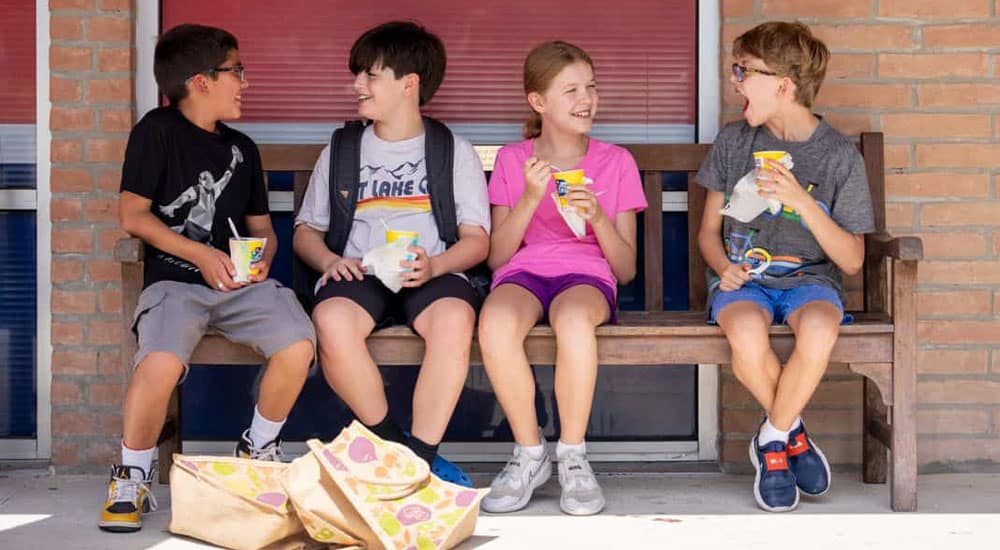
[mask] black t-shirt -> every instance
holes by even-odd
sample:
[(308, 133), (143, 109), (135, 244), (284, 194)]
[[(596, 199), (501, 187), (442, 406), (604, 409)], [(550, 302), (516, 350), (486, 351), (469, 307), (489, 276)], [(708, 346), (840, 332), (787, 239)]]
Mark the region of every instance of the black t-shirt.
[[(188, 238), (214, 247), (228, 254), (231, 232), (226, 218), (231, 218), (242, 236), (248, 235), (245, 215), (268, 215), (267, 196), (258, 148), (248, 136), (221, 123), (217, 123), (217, 133), (205, 131), (191, 122), (175, 107), (161, 107), (150, 112), (133, 128), (128, 141), (122, 173), (121, 191), (128, 191), (152, 200), (151, 211), (172, 230)], [(205, 284), (198, 268), (186, 260), (171, 255), (146, 244), (144, 282), (146, 287), (163, 280)]]

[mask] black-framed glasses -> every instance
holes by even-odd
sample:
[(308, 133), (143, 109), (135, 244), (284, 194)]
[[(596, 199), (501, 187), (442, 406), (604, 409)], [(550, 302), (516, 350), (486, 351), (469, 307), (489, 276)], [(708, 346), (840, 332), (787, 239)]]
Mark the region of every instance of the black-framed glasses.
[[(241, 63), (230, 67), (214, 67), (203, 72), (210, 73), (214, 73), (216, 74), (224, 72), (232, 72), (241, 82), (245, 82), (245, 68)], [(185, 82), (185, 84), (189, 83), (194, 77), (202, 73), (197, 73), (189, 77)]]
[(770, 76), (777, 76), (776, 72), (769, 71), (747, 67), (734, 62), (731, 67), (732, 72), (737, 82), (743, 82), (747, 74), (757, 73)]

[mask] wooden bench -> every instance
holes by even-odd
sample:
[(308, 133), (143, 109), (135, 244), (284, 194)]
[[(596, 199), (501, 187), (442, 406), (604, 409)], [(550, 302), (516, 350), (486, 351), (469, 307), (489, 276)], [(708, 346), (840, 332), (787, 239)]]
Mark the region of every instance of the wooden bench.
[[(851, 370), (863, 376), (863, 481), (883, 484), (891, 471), (891, 507), (897, 511), (916, 510), (916, 427), (915, 423), (917, 334), (915, 289), (918, 261), (923, 257), (921, 240), (911, 237), (893, 238), (885, 232), (885, 189), (882, 134), (865, 133), (860, 140), (874, 205), (877, 233), (867, 236), (863, 280), (864, 306), (854, 324), (842, 327), (831, 361), (848, 364)], [(644, 215), (645, 312), (620, 312), (620, 324), (598, 328), (599, 362), (603, 365), (727, 364), (730, 360), (729, 345), (720, 329), (706, 324), (703, 310), (706, 294), (704, 263), (697, 251), (697, 234), (706, 192), (693, 182), (695, 174), (709, 150), (709, 145), (627, 145), (641, 169), (649, 208)], [(688, 174), (689, 296), (692, 312), (663, 311), (662, 254), (673, 245), (662, 241), (662, 173), (681, 172)], [(115, 253), (122, 266), (122, 359), (128, 371), (137, 344), (128, 327), (142, 287), (142, 248), (135, 238), (118, 242)], [(265, 172), (294, 172), (296, 209), (322, 145), (263, 145), (261, 151)], [(399, 326), (378, 331), (368, 338), (368, 348), (379, 365), (419, 365), (423, 352), (423, 342), (406, 327)], [(247, 347), (234, 344), (215, 334), (204, 337), (191, 358), (194, 364), (261, 364), (264, 359)], [(179, 395), (175, 390), (159, 452), (161, 482), (165, 482), (173, 452), (181, 451)], [(555, 357), (554, 335), (548, 326), (538, 326), (531, 331), (525, 344), (532, 364), (553, 364)], [(793, 348), (793, 336), (787, 327), (771, 328), (772, 345), (784, 361)], [(472, 350), (472, 364), (482, 364), (476, 343)], [(483, 147), (484, 167), (491, 170), (492, 160)], [(887, 460), (887, 449), (892, 449), (891, 470)]]

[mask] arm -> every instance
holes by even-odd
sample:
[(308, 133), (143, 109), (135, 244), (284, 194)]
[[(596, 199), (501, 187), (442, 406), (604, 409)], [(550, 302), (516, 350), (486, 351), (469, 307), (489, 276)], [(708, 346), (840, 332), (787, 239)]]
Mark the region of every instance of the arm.
[(545, 195), (545, 191), (552, 172), (551, 164), (532, 156), (525, 162), (524, 171), (525, 183), (524, 190), (514, 207), (494, 206), (492, 210), (492, 232), (490, 236), (490, 244), (488, 264), (491, 269), (495, 270), (508, 262), (513, 255), (519, 250), (528, 226)]
[(412, 246), (408, 249), (416, 254), (416, 258), (412, 262), (402, 261), (400, 266), (410, 269), (402, 274), (403, 282), (403, 287), (417, 287), (436, 277), (450, 273), (457, 273), (462, 272), (478, 264), (487, 258), (490, 241), (485, 231), (482, 227), (474, 225), (460, 224), (458, 228), (459, 239), (456, 243), (441, 254), (433, 257), (428, 257), (425, 250), (418, 246)]
[(637, 272), (636, 263), (637, 256), (636, 243), (636, 219), (634, 211), (630, 210), (617, 213), (613, 223), (602, 211), (597, 219), (590, 221), (595, 235), (605, 257), (608, 261), (612, 272), (620, 284), (627, 284), (633, 280)]
[(152, 246), (169, 254), (186, 260), (199, 268), (203, 278), (210, 286), (224, 290), (239, 289), (242, 285), (231, 280), (235, 275), (235, 269), (228, 255), (213, 247), (189, 239), (174, 232), (150, 211), (152, 201), (140, 195), (124, 190), (119, 197), (119, 221), (123, 230)]
[(725, 193), (708, 189), (698, 236), (699, 251), (709, 267), (720, 277), (720, 290), (729, 291), (738, 289), (746, 282), (750, 280), (750, 276), (741, 266), (730, 261), (724, 249), (721, 234), (723, 223), (722, 215), (720, 211), (725, 201)]
[(293, 237), (293, 250), (299, 258), (313, 269), (321, 273), (320, 284), (325, 284), (330, 277), (336, 281), (345, 280), (350, 281), (355, 279), (360, 280), (364, 278), (364, 269), (359, 258), (344, 258), (331, 251), (326, 245), (324, 233), (304, 223), (295, 226)]
[(248, 230), (250, 236), (262, 238), (266, 239), (267, 241), (262, 260), (254, 264), (251, 268), (259, 270), (257, 275), (250, 275), (250, 282), (259, 282), (267, 279), (269, 273), (269, 269), (272, 264), (277, 251), (277, 237), (273, 229), (270, 215), (264, 215), (247, 215), (245, 219)]

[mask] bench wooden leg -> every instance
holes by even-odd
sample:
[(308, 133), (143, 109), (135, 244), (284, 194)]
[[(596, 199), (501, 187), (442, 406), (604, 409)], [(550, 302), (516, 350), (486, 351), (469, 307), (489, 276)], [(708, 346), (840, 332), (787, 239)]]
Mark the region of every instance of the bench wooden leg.
[(884, 443), (874, 435), (872, 428), (877, 425), (888, 425), (887, 408), (884, 404), (878, 386), (871, 380), (864, 377), (863, 396), (863, 446), (862, 478), (864, 483), (885, 483), (887, 479), (888, 465), (887, 457), (888, 449)]
[(892, 378), (892, 431), (891, 506), (894, 511), (917, 511), (916, 401), (917, 397), (916, 369), (917, 357), (917, 309), (915, 291), (917, 276), (917, 263), (913, 261), (895, 261), (893, 267), (893, 316), (895, 327)]
[(168, 484), (173, 454), (182, 452), (182, 439), (180, 397), (180, 388), (175, 388), (170, 399), (168, 406), (167, 418), (164, 428), (165, 432), (158, 445), (158, 458), (159, 478), (160, 484)]

